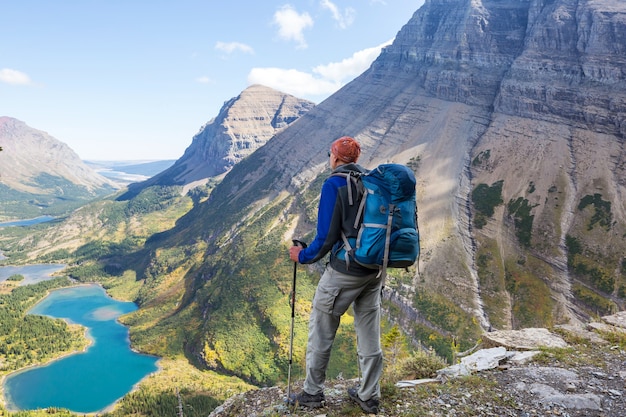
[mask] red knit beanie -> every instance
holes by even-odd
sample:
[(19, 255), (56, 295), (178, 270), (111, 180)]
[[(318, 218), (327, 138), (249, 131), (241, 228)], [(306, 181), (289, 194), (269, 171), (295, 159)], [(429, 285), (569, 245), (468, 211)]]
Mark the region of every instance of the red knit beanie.
[(348, 136), (343, 136), (333, 142), (331, 146), (331, 152), (340, 160), (344, 162), (349, 163), (355, 162), (358, 160), (361, 151), (359, 143), (353, 138)]

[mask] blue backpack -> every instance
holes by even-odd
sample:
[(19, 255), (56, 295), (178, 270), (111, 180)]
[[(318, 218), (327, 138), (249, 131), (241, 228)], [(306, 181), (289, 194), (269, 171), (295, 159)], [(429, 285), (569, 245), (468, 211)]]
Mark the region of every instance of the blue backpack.
[(359, 204), (358, 214), (354, 225), (355, 229), (359, 229), (357, 238), (348, 238), (342, 233), (344, 246), (337, 256), (343, 257), (348, 265), (352, 261), (372, 269), (379, 269), (382, 277), (386, 278), (387, 268), (405, 268), (414, 264), (417, 260), (420, 252), (415, 189), (416, 181), (413, 173), (406, 165), (396, 164), (382, 164), (369, 172), (358, 176), (347, 174), (333, 174), (347, 177), (347, 181), (353, 181), (363, 192)]

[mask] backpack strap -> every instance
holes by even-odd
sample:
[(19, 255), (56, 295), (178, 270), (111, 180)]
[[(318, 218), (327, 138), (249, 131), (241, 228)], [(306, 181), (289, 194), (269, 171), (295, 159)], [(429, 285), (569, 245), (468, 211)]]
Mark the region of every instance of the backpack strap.
[(358, 209), (355, 219), (354, 226), (353, 224), (354, 229), (358, 229), (363, 218), (363, 213), (368, 195), (370, 190), (364, 187), (364, 190), (362, 194), (361, 202)]
[(341, 231), (341, 237), (343, 241), (345, 251), (344, 260), (346, 263), (346, 268), (349, 269), (350, 263), (350, 255), (354, 252), (354, 248), (351, 246), (347, 237), (343, 231)]
[(390, 203), (389, 210), (387, 220), (386, 231), (384, 252), (382, 265), (379, 272), (379, 276), (381, 276), (382, 280), (382, 284), (381, 288), (384, 287), (385, 281), (387, 274), (387, 269), (389, 258), (390, 244), (390, 240), (393, 218), (394, 213), (396, 205)]
[[(360, 173), (351, 171), (349, 172), (342, 172), (330, 174), (333, 176), (340, 176), (346, 178), (347, 188), (348, 202), (350, 206), (354, 205), (353, 184), (358, 194), (359, 186)], [(352, 247), (346, 235), (342, 229), (341, 236), (344, 246), (345, 251), (344, 260), (346, 263), (346, 268), (349, 269), (350, 263), (350, 257), (354, 252), (355, 248)], [(364, 191), (357, 213), (353, 227), (357, 230), (361, 222), (362, 214), (365, 205), (366, 193)]]
[(348, 201), (350, 206), (354, 205), (354, 200), (352, 183), (358, 192), (359, 183), (358, 181), (361, 174), (353, 171), (349, 172), (340, 172), (331, 174), (331, 176), (340, 176), (345, 178), (347, 183), (347, 187)]

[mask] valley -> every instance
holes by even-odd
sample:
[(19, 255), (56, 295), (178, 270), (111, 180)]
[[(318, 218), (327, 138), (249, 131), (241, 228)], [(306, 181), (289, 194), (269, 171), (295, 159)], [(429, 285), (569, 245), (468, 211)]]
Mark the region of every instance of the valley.
[[(75, 234), (85, 229), (73, 223), (104, 213), (109, 215), (117, 209), (111, 206), (125, 206), (129, 203), (95, 202), (93, 207), (86, 206), (82, 210), (92, 214), (74, 213), (64, 220), (62, 228), (55, 224), (43, 223), (27, 228), (12, 227), (3, 229), (4, 250), (9, 259), (32, 259), (33, 254), (22, 253), (6, 242), (15, 239), (18, 248), (27, 241), (26, 247), (46, 246), (50, 253), (39, 253), (40, 259), (46, 259), (50, 262), (62, 262), (75, 264), (60, 273), (61, 277), (18, 288), (29, 289), (44, 286), (36, 295), (29, 295), (18, 320), (30, 320), (26, 312), (32, 305), (45, 297), (47, 290), (65, 286), (74, 286), (94, 282), (106, 290), (115, 299), (133, 303), (141, 307), (137, 302), (143, 282), (135, 280), (128, 273), (118, 277), (106, 273), (98, 266), (97, 257), (114, 255), (120, 248), (114, 241), (120, 238), (114, 231), (124, 227), (127, 236), (131, 235), (143, 243), (146, 238), (172, 225), (175, 220), (191, 207), (189, 199), (175, 196), (169, 211), (145, 212), (132, 223), (140, 227), (131, 233), (121, 224), (110, 224), (112, 233), (104, 235), (104, 239), (100, 240), (99, 235), (83, 234), (79, 237)], [(105, 414), (124, 415), (141, 411), (155, 413), (156, 404), (166, 404), (170, 401), (174, 409), (182, 396), (188, 404), (195, 405), (197, 415), (204, 415), (235, 392), (253, 388), (237, 377), (224, 376), (214, 372), (201, 370), (189, 363), (181, 347), (147, 346), (135, 342), (136, 336), (131, 335), (133, 351), (149, 353), (159, 356), (159, 371), (147, 376), (120, 402), (104, 410)], [(52, 359), (58, 359), (74, 352), (81, 351), (91, 343), (85, 334), (85, 327), (72, 324), (68, 328), (64, 321), (44, 317), (45, 321), (58, 324), (46, 326), (51, 330), (67, 328), (72, 331), (72, 338), (62, 335), (50, 336), (52, 340), (75, 340), (72, 345), (59, 345), (44, 356), (35, 352), (22, 352), (26, 357), (17, 356), (10, 362), (4, 364), (5, 373), (37, 364), (46, 364)], [(140, 312), (143, 319), (153, 320), (159, 317), (159, 313), (152, 313), (148, 310)], [(87, 242), (97, 238), (101, 241), (96, 245), (79, 245), (77, 239)], [(53, 406), (50, 410), (56, 410), (61, 414), (67, 414), (66, 407)], [(81, 258), (69, 257), (69, 248), (77, 253)], [(25, 267), (16, 266), (9, 272), (13, 274)], [(128, 243), (121, 246), (130, 252), (133, 248)], [(118, 319), (124, 324), (128, 319), (126, 314)], [(39, 346), (43, 341), (41, 336), (34, 336)], [(63, 266), (49, 270), (58, 274)], [(11, 326), (11, 322), (0, 320), (4, 326)], [(88, 224), (94, 224), (98, 220), (92, 217)], [(164, 415), (169, 415), (168, 407), (164, 406)], [(50, 234), (54, 235), (53, 242), (48, 241)], [(25, 271), (29, 272), (39, 266), (33, 266)], [(157, 338), (161, 340), (162, 334), (156, 333)], [(37, 415), (38, 411), (31, 411), (31, 415)], [(17, 295), (14, 288), (11, 293)], [(131, 333), (135, 330), (130, 326)]]
[[(54, 286), (97, 284), (116, 300), (133, 302), (138, 308), (118, 318), (128, 328), (132, 349), (159, 358), (160, 370), (145, 378), (105, 416), (173, 415), (181, 398), (194, 406), (184, 412), (190, 417), (205, 415), (234, 394), (260, 387), (283, 386), (287, 378), (290, 341), (290, 296), (293, 264), (286, 255), (294, 237), (308, 243), (314, 236), (321, 185), (329, 175), (328, 146), (340, 135), (353, 135), (363, 147), (360, 162), (367, 169), (386, 162), (403, 163), (415, 172), (421, 252), (417, 266), (391, 271), (383, 295), (385, 354), (391, 362), (427, 352), (448, 364), (481, 343), (489, 332), (532, 328), (569, 329), (572, 342), (579, 342), (589, 323), (626, 309), (626, 147), (624, 125), (626, 118), (626, 5), (612, 0), (496, 1), (431, 0), (418, 10), (367, 70), (318, 105), (260, 85), (252, 85), (225, 103), (218, 115), (202, 126), (181, 158), (149, 178), (122, 186), (94, 172), (56, 140), (10, 117), (0, 117), (1, 147), (0, 219), (8, 221), (50, 215), (56, 220), (23, 227), (0, 227), (1, 265), (67, 264), (60, 277), (31, 286), (9, 287), (4, 295), (19, 297), (19, 314), (8, 315), (0, 341), (11, 346), (26, 310)], [(297, 267), (293, 377), (303, 379), (308, 317), (315, 288), (327, 259)], [(352, 315), (348, 313), (340, 326), (327, 374), (339, 380), (358, 378)], [(1, 362), (12, 371), (83, 347), (85, 339), (59, 321), (45, 323), (69, 342), (45, 356), (25, 350)], [(7, 155), (30, 155), (39, 147), (53, 155), (44, 175), (37, 164), (20, 165)], [(619, 358), (624, 347), (624, 337), (611, 331), (609, 337)], [(69, 414), (57, 409), (26, 414)], [(593, 353), (593, 341), (576, 349)], [(564, 350), (549, 354), (576, 356), (576, 351)]]

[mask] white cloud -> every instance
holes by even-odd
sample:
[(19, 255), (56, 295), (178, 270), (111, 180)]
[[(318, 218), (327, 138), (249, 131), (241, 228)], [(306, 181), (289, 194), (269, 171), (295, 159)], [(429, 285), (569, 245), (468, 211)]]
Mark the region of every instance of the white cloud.
[(227, 42), (229, 43), (218, 41), (215, 46), (215, 49), (225, 52), (229, 54), (237, 51), (250, 54), (254, 54), (254, 50), (251, 46), (238, 42)]
[(208, 84), (213, 83), (213, 81), (210, 77), (206, 76), (201, 76), (197, 78), (196, 77), (195, 81), (201, 84)]
[(337, 6), (329, 0), (321, 0), (321, 6), (329, 10), (332, 14), (333, 18), (341, 29), (345, 29), (352, 24), (354, 20), (355, 10), (349, 7), (345, 9), (343, 15)]
[(389, 41), (377, 46), (355, 52), (352, 56), (341, 61), (324, 65), (320, 65), (313, 68), (313, 72), (326, 79), (337, 81), (349, 81), (364, 72), (379, 55), (382, 48), (390, 44), (393, 41)]
[(261, 84), (292, 95), (303, 98), (315, 96), (319, 97), (331, 95), (347, 83), (366, 70), (380, 53), (383, 47), (391, 43), (390, 41), (375, 47), (366, 49), (355, 53), (350, 57), (339, 62), (316, 66), (310, 73), (293, 69), (271, 68), (253, 68), (248, 75), (248, 84)]
[(31, 85), (32, 83), (29, 76), (22, 72), (12, 69), (4, 68), (0, 70), (0, 81), (8, 84), (17, 85)]
[(339, 83), (329, 80), (317, 78), (312, 74), (293, 69), (271, 68), (253, 68), (248, 75), (248, 82), (251, 84), (261, 84), (298, 97), (326, 95), (330, 94), (341, 87)]
[(273, 23), (278, 26), (280, 38), (290, 41), (294, 41), (298, 43), (298, 48), (306, 48), (307, 46), (303, 33), (305, 29), (313, 26), (313, 20), (307, 12), (300, 14), (290, 5), (285, 5), (275, 12)]

